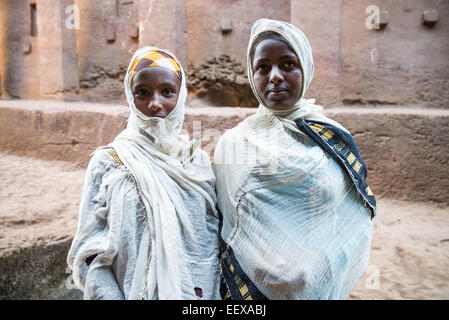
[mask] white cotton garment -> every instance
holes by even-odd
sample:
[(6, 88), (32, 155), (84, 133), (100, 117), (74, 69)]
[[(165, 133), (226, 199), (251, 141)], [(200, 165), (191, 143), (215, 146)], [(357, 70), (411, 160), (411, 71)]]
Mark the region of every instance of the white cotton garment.
[[(180, 134), (184, 118), (184, 111), (187, 92), (184, 72), (181, 67), (181, 86), (176, 106), (166, 118), (147, 117), (136, 108), (131, 90), (130, 68), (136, 59), (155, 49), (163, 51), (178, 61), (174, 55), (168, 51), (152, 47), (145, 47), (138, 50), (131, 60), (125, 80), (125, 91), (130, 109), (127, 128), (119, 134), (109, 146), (97, 150), (89, 166), (80, 212), (79, 225), (68, 256), (68, 264), (73, 271), (74, 283), (84, 291), (85, 298), (162, 299), (178, 300), (183, 299), (219, 299), (218, 216), (216, 209), (215, 179), (209, 159), (205, 152), (197, 148), (195, 141), (190, 141)], [(114, 149), (122, 165), (111, 165), (112, 158), (109, 152)], [(85, 260), (92, 255), (97, 255), (88, 267)], [(143, 219), (136, 219), (140, 211), (144, 212)], [(195, 293), (198, 287), (202, 292), (202, 298)], [(94, 190), (94, 196), (89, 196), (89, 190)]]
[[(214, 156), (218, 204), (223, 216), (222, 238), (231, 247), (240, 266), (260, 291), (269, 299), (345, 299), (367, 266), (369, 259), (372, 234), (371, 211), (364, 203), (348, 175), (337, 162), (310, 138), (297, 129), (294, 120), (302, 118), (322, 121), (336, 126), (346, 131), (341, 125), (323, 115), (321, 106), (315, 105), (314, 100), (307, 100), (303, 97), (313, 77), (313, 67), (312, 52), (305, 36), (298, 28), (288, 23), (260, 18), (253, 27), (248, 48), (248, 74), (251, 85), (260, 105), (257, 113), (249, 117), (221, 137), (217, 145)], [(263, 104), (254, 87), (251, 50), (255, 39), (266, 31), (273, 31), (285, 38), (300, 60), (304, 78), (302, 96), (289, 110), (271, 110)]]

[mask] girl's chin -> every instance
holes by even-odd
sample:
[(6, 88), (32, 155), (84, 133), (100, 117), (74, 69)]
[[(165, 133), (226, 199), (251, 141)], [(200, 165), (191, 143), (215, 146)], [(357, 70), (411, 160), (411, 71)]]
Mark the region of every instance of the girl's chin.
[(139, 111), (141, 111), (145, 116), (150, 117), (164, 118), (168, 115), (167, 114), (159, 113), (155, 113), (157, 114), (150, 113), (146, 111), (145, 112), (139, 109)]

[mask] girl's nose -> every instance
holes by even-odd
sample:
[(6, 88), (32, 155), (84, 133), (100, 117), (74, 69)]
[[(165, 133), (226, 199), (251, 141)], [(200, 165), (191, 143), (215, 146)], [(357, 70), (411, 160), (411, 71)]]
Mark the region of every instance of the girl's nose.
[(277, 66), (273, 66), (270, 72), (269, 79), (270, 82), (276, 85), (278, 85), (284, 81), (283, 76), (281, 71)]
[(148, 107), (149, 111), (154, 114), (156, 114), (162, 111), (163, 109), (163, 107), (160, 101), (156, 99), (152, 99), (149, 104)]

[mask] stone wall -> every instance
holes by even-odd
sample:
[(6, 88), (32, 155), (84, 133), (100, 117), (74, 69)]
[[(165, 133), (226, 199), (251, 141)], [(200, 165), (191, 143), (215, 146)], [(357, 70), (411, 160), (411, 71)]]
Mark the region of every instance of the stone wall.
[(306, 98), (315, 98), (319, 104), (328, 107), (339, 106), (341, 103), (340, 60), (341, 15), (341, 0), (327, 1), (311, 1), (291, 0), (291, 22), (297, 26), (305, 33), (309, 40), (313, 53), (315, 71), (313, 80), (306, 94)]
[[(75, 0), (74, 4), (79, 7), (79, 28), (75, 29), (76, 37), (76, 45), (79, 56), (79, 62), (78, 66), (80, 86), (80, 98), (89, 101), (125, 101), (123, 86), (123, 80), (128, 64), (133, 52), (138, 48), (138, 40), (129, 36), (136, 36), (138, 26), (135, 7), (133, 1), (128, 1), (124, 4), (116, 1), (95, 1)], [(132, 23), (134, 17), (135, 22), (134, 29)]]
[[(377, 1), (322, 0), (318, 1), (292, 0), (271, 1), (265, 0), (172, 0), (168, 1), (128, 0), (1, 0), (0, 5), (0, 72), (2, 98), (77, 100), (124, 103), (123, 77), (130, 58), (137, 48), (146, 45), (156, 45), (170, 49), (179, 57), (188, 75), (189, 101), (191, 105), (204, 105), (249, 107), (258, 105), (250, 90), (246, 75), (246, 53), (251, 27), (257, 19), (264, 17), (289, 21), (298, 26), (306, 33), (313, 48), (316, 71), (307, 98), (316, 98), (318, 103), (330, 107), (345, 105), (391, 105), (395, 106), (414, 105), (449, 108), (449, 4), (449, 0)], [(365, 10), (374, 4), (381, 12), (381, 20), (387, 23), (385, 28), (371, 29), (365, 27), (370, 20), (370, 12)], [(423, 11), (429, 8), (437, 10), (439, 18), (435, 26), (423, 25)], [(78, 10), (79, 25), (76, 24), (74, 4)]]
[[(267, 0), (220, 0), (212, 2), (207, 0), (186, 0), (187, 6), (187, 21), (188, 29), (187, 33), (188, 45), (189, 68), (191, 81), (200, 82), (200, 90), (197, 90), (198, 84), (194, 82), (191, 86), (192, 91), (190, 95), (193, 104), (195, 104), (194, 95), (210, 105), (242, 106), (244, 107), (257, 106), (257, 101), (253, 96), (246, 75), (246, 52), (252, 26), (256, 20), (262, 17), (287, 21), (290, 21), (290, 0), (271, 1)], [(227, 65), (230, 59), (232, 62), (232, 66)]]
[[(447, 206), (449, 202), (446, 192), (449, 188), (449, 177), (448, 156), (446, 150), (449, 143), (449, 110), (432, 109), (390, 108), (352, 108), (333, 108), (326, 111), (326, 115), (339, 122), (352, 133), (357, 143), (361, 154), (368, 166), (369, 171), (368, 182), (376, 196), (412, 201), (423, 201), (432, 202)], [(118, 133), (125, 128), (129, 110), (125, 106), (79, 103), (16, 101), (0, 101), (0, 151), (41, 159), (69, 161), (78, 164), (80, 168), (86, 168), (90, 155), (97, 147), (110, 143)], [(202, 149), (213, 159), (215, 145), (222, 134), (255, 112), (255, 108), (208, 107), (198, 108), (187, 108), (184, 124), (185, 133), (198, 140)]]
[[(15, 1), (9, 0), (0, 2), (0, 71), (2, 83), (2, 97), (8, 96), (14, 98), (40, 98), (40, 92), (39, 49), (37, 34), (31, 35), (31, 22), (30, 1)], [(19, 24), (15, 22), (23, 21)]]
[[(345, 104), (419, 105), (425, 107), (429, 106), (449, 108), (449, 19), (449, 0), (435, 1), (422, 0), (410, 1), (381, 0), (375, 2), (380, 9), (387, 11), (388, 15), (384, 18), (388, 24), (384, 29), (376, 30), (370, 30), (365, 27), (366, 17), (365, 8), (374, 2), (369, 0), (355, 1), (343, 0), (342, 4), (341, 61), (340, 72), (342, 100)], [(427, 27), (422, 22), (423, 10), (430, 7), (438, 8), (439, 19), (434, 27)]]
[(75, 35), (73, 30), (64, 27), (65, 19), (65, 9), (72, 4), (72, 0), (48, 0), (39, 2), (28, 0), (21, 1), (3, 0), (1, 4), (0, 25), (0, 53), (1, 57), (0, 70), (2, 81), (2, 96), (14, 98), (51, 99), (61, 99), (68, 100), (78, 98), (79, 80), (77, 66), (78, 62), (77, 49), (75, 43)]

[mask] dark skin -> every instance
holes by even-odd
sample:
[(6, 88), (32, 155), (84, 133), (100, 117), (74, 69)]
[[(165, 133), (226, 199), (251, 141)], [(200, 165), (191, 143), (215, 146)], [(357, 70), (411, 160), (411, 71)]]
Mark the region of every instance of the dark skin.
[(134, 98), (134, 103), (137, 109), (147, 116), (164, 118), (175, 108), (178, 98), (180, 89), (181, 81), (174, 73), (167, 69), (162, 67), (151, 67), (140, 70), (133, 78), (131, 84), (131, 88)]
[(301, 69), (300, 62), (294, 51), (290, 48), (286, 42), (276, 39), (272, 39), (268, 38), (260, 42), (255, 49), (253, 60), (254, 81), (257, 92), (265, 105), (269, 108), (277, 110), (281, 110), (290, 108), (297, 102), (301, 95), (303, 80), (303, 74)]

